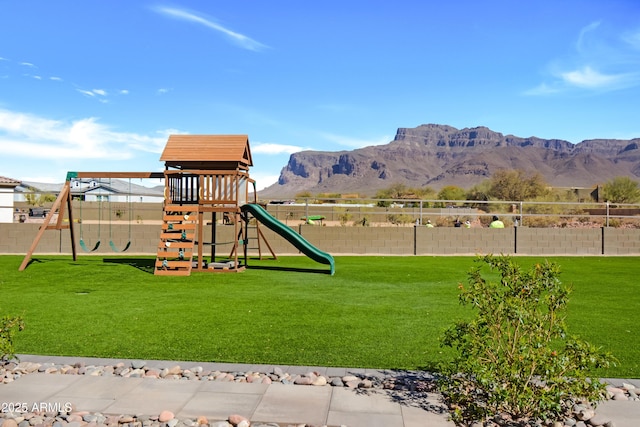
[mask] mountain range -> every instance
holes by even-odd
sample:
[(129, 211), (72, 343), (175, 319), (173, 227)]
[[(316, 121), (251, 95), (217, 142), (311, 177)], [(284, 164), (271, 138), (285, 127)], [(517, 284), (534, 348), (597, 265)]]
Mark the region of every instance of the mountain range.
[(286, 166), (282, 169), (277, 183), (260, 191), (260, 197), (277, 198), (290, 198), (301, 192), (319, 193), (374, 195), (377, 191), (399, 183), (415, 188), (430, 187), (437, 190), (449, 184), (468, 189), (502, 169), (516, 169), (531, 173), (537, 172), (553, 187), (589, 188), (606, 182), (617, 176), (629, 176), (633, 179), (640, 177), (640, 137), (629, 140), (609, 139), (590, 139), (576, 144), (559, 139), (526, 138), (503, 134), (484, 127), (457, 129), (448, 125), (425, 124), (414, 128), (399, 128), (394, 139), (387, 144), (337, 152), (305, 151), (292, 154)]

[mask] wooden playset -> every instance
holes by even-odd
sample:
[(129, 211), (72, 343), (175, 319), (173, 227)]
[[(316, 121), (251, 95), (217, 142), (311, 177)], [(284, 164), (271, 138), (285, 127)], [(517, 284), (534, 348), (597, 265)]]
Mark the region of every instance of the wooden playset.
[[(258, 203), (255, 182), (249, 175), (249, 167), (253, 165), (248, 136), (244, 135), (170, 135), (160, 159), (165, 165), (165, 172), (69, 172), (64, 185), (33, 242), (20, 267), (20, 272), (26, 268), (44, 232), (51, 229), (60, 230), (69, 228), (73, 258), (77, 257), (73, 223), (71, 188), (72, 180), (86, 178), (164, 178), (164, 188), (163, 219), (154, 271), (155, 275), (189, 275), (191, 271), (216, 272), (242, 271), (246, 266), (249, 225), (248, 217), (241, 209), (243, 205)], [(216, 242), (216, 230), (219, 218), (234, 228), (235, 239), (230, 242)], [(256, 221), (252, 228), (255, 232), (254, 238), (261, 257), (262, 253), (261, 245), (265, 243), (274, 259), (275, 255)], [(217, 245), (227, 245), (229, 256), (221, 261), (217, 259)], [(211, 237), (205, 237), (205, 225), (211, 225)], [(210, 247), (210, 261), (205, 260), (205, 250)], [(54, 213), (58, 214), (56, 223), (51, 224)], [(240, 260), (242, 249), (245, 263)], [(67, 221), (63, 220), (67, 211)], [(253, 194), (253, 201), (248, 200)]]

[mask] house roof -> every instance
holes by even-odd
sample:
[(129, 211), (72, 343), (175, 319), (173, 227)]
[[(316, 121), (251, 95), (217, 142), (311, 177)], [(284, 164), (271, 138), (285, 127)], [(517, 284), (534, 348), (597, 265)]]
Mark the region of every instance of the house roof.
[(21, 184), (21, 181), (6, 177), (2, 176), (0, 176), (0, 186), (5, 187), (15, 187)]
[[(71, 194), (89, 193), (97, 190), (110, 192), (116, 194), (131, 194), (137, 196), (144, 196), (163, 197), (164, 186), (162, 185), (150, 188), (120, 179), (115, 179), (111, 180), (98, 178), (99, 179), (82, 179), (81, 181), (86, 184), (79, 188), (71, 187)], [(60, 192), (64, 184), (60, 183), (53, 184), (49, 183), (24, 182), (16, 188), (16, 192), (29, 193), (34, 191), (41, 193), (49, 193), (56, 194)], [(90, 187), (86, 185), (92, 181), (96, 182), (96, 187)]]
[(244, 167), (253, 166), (249, 143), (248, 135), (170, 135), (160, 159), (170, 166), (198, 165), (212, 167), (218, 167), (226, 165), (225, 170), (235, 163)]

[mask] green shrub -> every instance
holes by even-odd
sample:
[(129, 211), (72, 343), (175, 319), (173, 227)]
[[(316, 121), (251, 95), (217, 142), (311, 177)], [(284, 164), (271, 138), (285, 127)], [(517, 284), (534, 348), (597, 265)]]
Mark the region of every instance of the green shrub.
[(352, 220), (353, 216), (353, 214), (349, 212), (349, 209), (347, 209), (337, 208), (335, 211), (339, 220), (341, 226), (346, 226), (348, 222)]
[(4, 361), (13, 359), (15, 356), (15, 350), (13, 344), (13, 339), (16, 329), (20, 331), (24, 329), (24, 324), (22, 318), (18, 317), (4, 316), (0, 321), (0, 360)]
[(411, 223), (413, 223), (415, 220), (413, 216), (406, 214), (388, 214), (387, 217), (387, 221), (395, 225), (401, 225)]
[[(450, 408), (455, 422), (469, 424), (475, 421), (500, 420), (509, 425), (523, 425), (531, 420), (557, 420), (570, 411), (572, 404), (578, 401), (587, 401), (593, 404), (605, 397), (604, 385), (597, 380), (586, 377), (586, 370), (611, 364), (612, 357), (589, 344), (576, 338), (567, 338), (563, 312), (566, 307), (570, 290), (559, 281), (559, 267), (552, 263), (536, 264), (528, 271), (523, 271), (511, 257), (486, 255), (478, 258), (479, 265), (470, 270), (468, 287), (459, 284), (461, 305), (469, 305), (478, 312), (471, 321), (460, 321), (446, 330), (441, 344), (456, 349), (458, 354), (451, 363), (443, 367), (444, 375), (439, 385)], [(489, 273), (495, 277), (496, 271), (501, 277), (496, 281), (485, 279), (482, 273)], [(489, 265), (489, 271), (481, 270), (485, 265)]]

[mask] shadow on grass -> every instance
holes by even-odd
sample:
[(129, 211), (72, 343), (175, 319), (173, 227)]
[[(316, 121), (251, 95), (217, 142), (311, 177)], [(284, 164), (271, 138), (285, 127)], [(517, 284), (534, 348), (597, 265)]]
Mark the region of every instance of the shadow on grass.
[(119, 257), (117, 258), (104, 258), (103, 261), (105, 263), (122, 264), (129, 265), (142, 271), (151, 274), (155, 273), (154, 272), (156, 258), (127, 258)]

